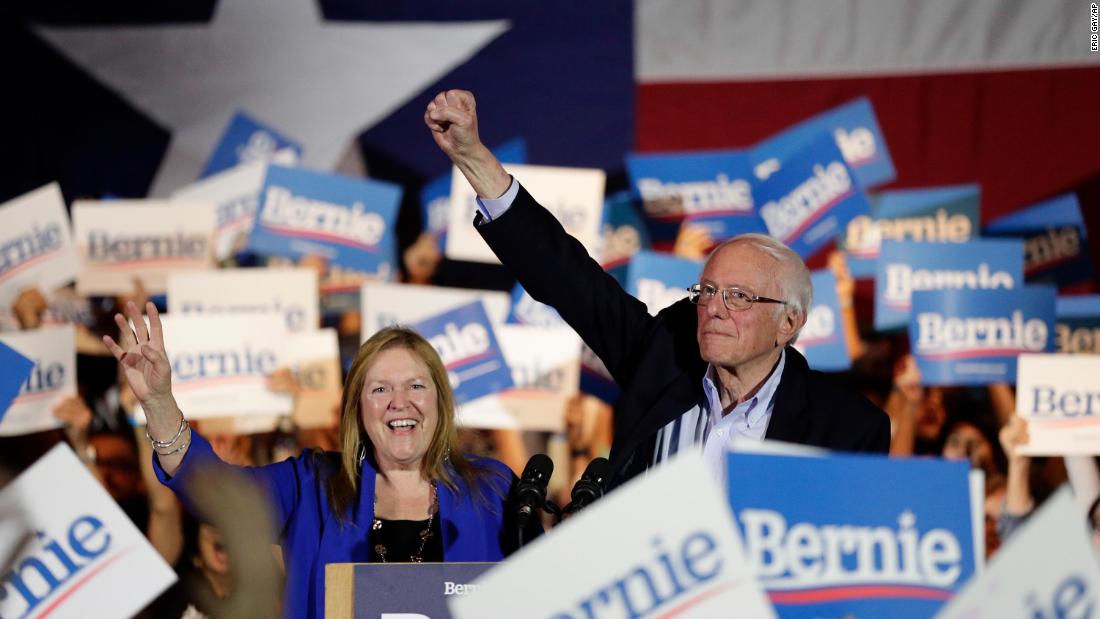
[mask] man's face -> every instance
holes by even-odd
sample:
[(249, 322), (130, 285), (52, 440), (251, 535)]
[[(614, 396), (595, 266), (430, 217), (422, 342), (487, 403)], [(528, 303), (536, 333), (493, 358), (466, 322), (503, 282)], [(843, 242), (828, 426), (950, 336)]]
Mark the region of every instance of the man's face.
[[(796, 326), (783, 305), (779, 310), (773, 303), (754, 303), (744, 311), (732, 311), (725, 306), (720, 293), (711, 299), (697, 304), (697, 338), (702, 359), (712, 364), (725, 367), (735, 367), (764, 358), (771, 352), (776, 350), (776, 341), (782, 347), (791, 338)], [(778, 279), (778, 260), (746, 243), (735, 243), (723, 247), (709, 260), (700, 277), (700, 282), (724, 289), (735, 285), (754, 295), (778, 299), (782, 296)]]

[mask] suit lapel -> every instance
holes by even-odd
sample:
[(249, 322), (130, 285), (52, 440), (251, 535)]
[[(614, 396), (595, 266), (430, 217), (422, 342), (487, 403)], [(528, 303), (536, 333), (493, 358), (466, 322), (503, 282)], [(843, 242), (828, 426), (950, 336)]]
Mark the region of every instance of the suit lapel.
[(787, 347), (785, 351), (786, 357), (784, 371), (774, 397), (774, 405), (772, 415), (765, 435), (766, 439), (797, 443), (805, 442), (806, 424), (802, 423), (801, 416), (807, 405), (805, 377), (808, 371), (808, 365), (804, 357), (792, 347)]

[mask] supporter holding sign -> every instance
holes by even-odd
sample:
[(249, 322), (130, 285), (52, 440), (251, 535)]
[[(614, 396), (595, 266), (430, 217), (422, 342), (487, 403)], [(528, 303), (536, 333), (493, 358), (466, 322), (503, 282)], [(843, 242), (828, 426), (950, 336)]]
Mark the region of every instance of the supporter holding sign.
[(823, 371), (843, 371), (851, 368), (851, 359), (849, 355), (847, 327), (843, 318), (837, 291), (837, 278), (830, 270), (812, 272), (811, 277), (814, 302), (808, 313), (807, 321), (800, 334), (795, 348), (805, 356), (811, 368)]
[(861, 186), (867, 189), (894, 181), (895, 170), (875, 114), (868, 98), (859, 98), (799, 123), (768, 139), (753, 149), (756, 156), (754, 163), (757, 179), (766, 179), (782, 165), (782, 154), (797, 148), (825, 133), (832, 135), (846, 163)]
[(1096, 292), (1095, 273), (1085, 224), (1076, 194), (1065, 194), (998, 218), (985, 227), (984, 234), (988, 236), (1023, 238), (1025, 253), (1025, 276), (1029, 282), (1053, 283), (1062, 289), (1084, 286)]
[(766, 231), (753, 201), (751, 161), (745, 151), (717, 151), (709, 152), (650, 155), (629, 154), (626, 161), (634, 196), (641, 201), (655, 247), (669, 248), (682, 227), (694, 227), (703, 230), (712, 245), (741, 233)]
[(363, 340), (384, 327), (417, 322), (475, 301), (481, 301), (491, 322), (497, 324), (504, 322), (509, 314), (510, 305), (508, 295), (504, 292), (402, 284), (372, 283), (364, 284), (361, 295), (362, 327), (361, 335)]
[(804, 259), (809, 258), (839, 235), (854, 217), (869, 214), (869, 204), (862, 188), (851, 172), (830, 135), (823, 133), (817, 137), (798, 146), (778, 153), (769, 145), (758, 146), (752, 153), (753, 160), (758, 162), (777, 157), (782, 166), (754, 184), (753, 193), (768, 233), (788, 245)]
[(0, 492), (0, 513), (5, 515), (2, 533), (6, 545), (24, 533), (31, 536), (32, 530), (18, 531), (20, 519), (34, 528), (35, 537), (4, 565), (11, 565), (6, 573), (0, 572), (0, 616), (25, 618), (54, 617), (60, 618), (95, 617), (106, 619), (125, 619), (133, 616), (176, 579), (174, 573), (67, 446), (57, 445)]
[(238, 110), (231, 119), (200, 175), (201, 180), (239, 165), (270, 161), (283, 165), (294, 165), (302, 155), (303, 150), (300, 144), (256, 120)]
[(1059, 297), (1056, 301), (1056, 351), (1060, 353), (1075, 353), (1100, 354), (1100, 294), (1071, 297)]
[(849, 267), (856, 278), (873, 277), (883, 240), (903, 241), (965, 243), (977, 238), (980, 227), (980, 189), (976, 184), (922, 189), (897, 190), (882, 192), (872, 198), (871, 213), (851, 219), (837, 245), (849, 255)]
[(1021, 242), (1014, 240), (978, 240), (963, 244), (950, 244), (901, 241), (884, 241), (876, 269), (874, 321), (875, 330), (891, 330), (906, 326), (910, 317), (911, 297), (914, 291), (947, 290), (1013, 290), (1023, 285), (1023, 251)]
[(103, 340), (122, 366), (127, 382), (146, 413), (157, 476), (192, 508), (207, 514), (199, 489), (240, 471), (268, 492), (288, 574), (283, 606), (284, 617), (323, 617), (325, 564), (340, 562), (498, 561), (513, 548), (509, 544), (519, 535), (509, 519), (516, 509), (507, 502), (512, 473), (501, 463), (486, 459), (470, 459), (460, 453), (455, 432), (454, 399), (443, 363), (429, 342), (411, 330), (396, 328), (382, 330), (362, 345), (349, 373), (340, 411), (340, 453), (307, 452), (274, 465), (250, 468), (231, 467), (216, 456), (207, 440), (189, 428), (171, 387), (174, 368), (165, 351), (164, 327), (154, 304), (147, 304), (148, 326), (132, 302), (125, 308), (133, 329), (119, 313), (114, 319), (120, 330), (119, 343), (107, 336)]
[(395, 276), (396, 266), (394, 227), (402, 189), (387, 183), (272, 165), (268, 169), (260, 197), (260, 206), (248, 245), (249, 249), (261, 255), (294, 258), (305, 256), (319, 256), (329, 266), (351, 271), (373, 279), (390, 280)]
[(637, 253), (630, 263), (625, 287), (628, 293), (644, 303), (651, 314), (655, 314), (667, 307), (687, 297), (688, 292), (684, 282), (694, 282), (702, 265), (698, 261), (679, 258), (665, 254), (645, 251)]
[(171, 196), (172, 201), (203, 202), (213, 202), (216, 206), (216, 231), (214, 241), (215, 258), (220, 262), (232, 260), (245, 250), (254, 221), (262, 185), (267, 171), (267, 164), (263, 162), (252, 162), (227, 169), (197, 182), (178, 189)]
[(498, 392), (513, 386), (511, 375), (483, 305), (479, 300), (415, 323), (412, 327), (427, 339), (438, 353), (448, 373), (456, 402), (460, 405), (478, 398)]
[(1045, 355), (1026, 354), (1019, 357), (1018, 366), (1016, 413), (1027, 420), (1028, 443), (1020, 448), (1021, 453), (1032, 455), (1100, 455), (1100, 386), (1097, 381), (1100, 371), (1100, 355), (1068, 354)]
[[(60, 427), (61, 423), (53, 414), (53, 410), (67, 398), (77, 393), (76, 370), (75, 329), (70, 325), (51, 327), (45, 327), (31, 331), (0, 334), (0, 342), (14, 350), (33, 362), (33, 368), (23, 381), (17, 395), (0, 419), (0, 436), (27, 434)], [(15, 370), (18, 365), (3, 366), (4, 373)]]
[(473, 94), (454, 90), (438, 94), (428, 105), (424, 119), (436, 143), (464, 173), (479, 195), (475, 228), (533, 298), (554, 308), (595, 352), (622, 388), (615, 420), (615, 433), (610, 459), (618, 481), (628, 479), (682, 450), (701, 444), (711, 446), (713, 471), (720, 471), (721, 436), (731, 432), (854, 451), (886, 451), (890, 443), (887, 416), (864, 397), (844, 389), (808, 367), (803, 356), (791, 347), (805, 322), (812, 295), (809, 273), (799, 255), (774, 239), (760, 234), (738, 236), (715, 249), (692, 285), (690, 295), (651, 316), (645, 304), (625, 291), (496, 160), (480, 141)]
[(267, 385), (267, 377), (278, 368), (288, 366), (284, 351), (286, 330), (282, 318), (276, 315), (256, 316), (229, 315), (213, 316), (184, 316), (170, 315), (164, 319), (169, 362), (172, 366), (173, 390), (181, 407), (187, 410), (190, 418), (255, 415), (264, 417), (291, 414), (292, 400), (287, 395), (271, 391)]
[(69, 217), (58, 185), (53, 183), (0, 205), (0, 309), (6, 311), (20, 293), (29, 286), (48, 292), (75, 279), (78, 271), (78, 257), (70, 232)]
[(85, 295), (105, 295), (128, 294), (132, 291), (134, 278), (139, 278), (150, 294), (163, 294), (166, 290), (167, 277), (170, 272), (187, 269), (211, 269), (214, 265), (213, 240), (216, 204), (209, 202), (131, 201), (127, 200), (100, 203), (77, 201), (72, 209), (74, 235), (82, 263), (77, 283), (78, 293)]
[(1100, 570), (1095, 549), (1068, 487), (1064, 487), (1048, 500), (999, 551), (983, 574), (974, 578), (936, 615), (937, 619), (1002, 619), (1079, 618), (1091, 617), (1100, 605)]
[(314, 331), (319, 325), (318, 275), (314, 269), (273, 269), (251, 268), (247, 269), (230, 269), (197, 273), (175, 273), (168, 276), (168, 311), (172, 316), (205, 315), (276, 315), (283, 319), (285, 330), (291, 332)]
[[(781, 618), (811, 618), (827, 616), (888, 617), (928, 617), (965, 584), (978, 569), (982, 557), (972, 510), (978, 509), (973, 500), (967, 463), (926, 460), (899, 460), (847, 455), (813, 457), (732, 453), (728, 457), (728, 498), (743, 540), (746, 556)], [(848, 484), (837, 480), (859, 480)]]
[(1036, 286), (1013, 290), (949, 290), (914, 292), (909, 331), (910, 343), (924, 385), (974, 385), (1015, 382), (1017, 356), (1026, 353), (1051, 352), (1054, 348), (1054, 308), (1055, 292), (1052, 287)]

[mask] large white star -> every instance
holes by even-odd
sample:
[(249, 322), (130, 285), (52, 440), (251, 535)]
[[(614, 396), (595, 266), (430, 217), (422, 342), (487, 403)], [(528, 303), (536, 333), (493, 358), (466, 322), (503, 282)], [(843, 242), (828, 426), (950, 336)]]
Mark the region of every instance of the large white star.
[(356, 22), (324, 22), (314, 0), (220, 0), (210, 24), (131, 27), (37, 28), (37, 32), (77, 64), (126, 97), (172, 132), (171, 144), (149, 194), (161, 197), (196, 178), (233, 113), (240, 109), (303, 143), (305, 166), (332, 170), (352, 138), (480, 49), (508, 28), (505, 21), (452, 24), (372, 24)]

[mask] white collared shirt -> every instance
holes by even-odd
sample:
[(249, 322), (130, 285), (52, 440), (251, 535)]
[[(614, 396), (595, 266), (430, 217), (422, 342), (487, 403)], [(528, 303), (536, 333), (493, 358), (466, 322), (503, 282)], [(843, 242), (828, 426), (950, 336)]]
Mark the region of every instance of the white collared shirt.
[(659, 430), (651, 464), (657, 464), (675, 455), (680, 451), (702, 444), (704, 460), (716, 481), (724, 490), (726, 478), (726, 450), (735, 435), (761, 441), (764, 437), (774, 409), (774, 398), (785, 364), (785, 351), (781, 351), (778, 363), (753, 397), (736, 405), (729, 413), (724, 415), (714, 367), (709, 365), (702, 381), (705, 399)]

